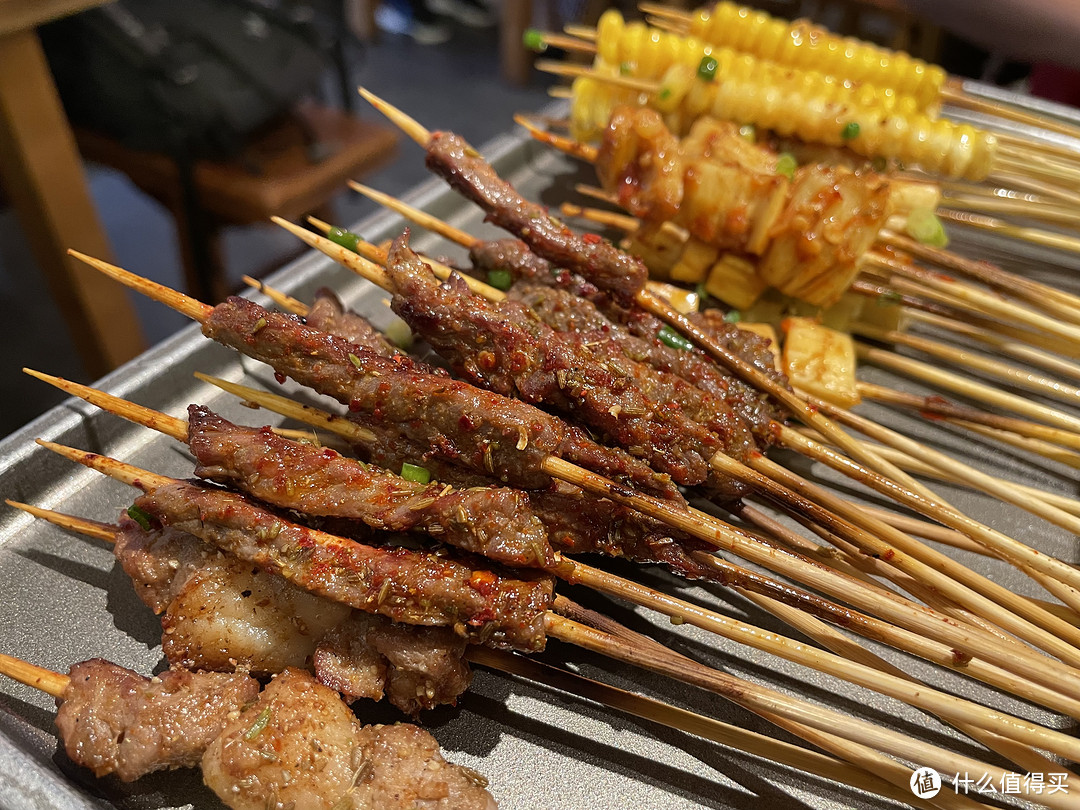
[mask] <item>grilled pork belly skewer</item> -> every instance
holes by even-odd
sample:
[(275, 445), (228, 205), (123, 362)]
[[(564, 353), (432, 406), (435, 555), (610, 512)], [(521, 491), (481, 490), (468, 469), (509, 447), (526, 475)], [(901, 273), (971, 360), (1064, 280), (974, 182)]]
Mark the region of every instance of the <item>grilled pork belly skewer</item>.
[[(470, 387), (441, 379), (435, 388), (415, 388), (422, 376), (415, 374), (396, 376), (393, 364), (380, 365), (364, 350), (307, 329), (293, 319), (271, 313), (244, 299), (232, 299), (214, 309), (104, 262), (73, 253), (114, 278), (202, 322), (207, 333), (257, 359), (272, 363), (279, 375), (290, 376), (352, 407), (379, 409), (383, 419), (397, 415), (387, 406), (408, 407), (398, 429), (429, 428), (428, 421), (445, 426), (452, 436), (462, 432), (465, 414), (468, 426), (451, 457), (456, 462), (475, 464), (476, 469), (514, 477), (519, 486), (530, 488), (550, 486), (549, 473), (598, 496), (645, 513), (718, 548), (727, 549), (857, 607), (924, 634), (1055, 689), (1078, 680), (1075, 671), (1043, 657), (1037, 660), (995, 635), (980, 632), (977, 647), (972, 648), (968, 634), (976, 631), (958, 626), (943, 615), (915, 607), (905, 600), (882, 599), (882, 594), (854, 578), (844, 576), (759, 541), (703, 513), (637, 493), (548, 453), (529, 440), (526, 452), (515, 449), (522, 425), (537, 426), (533, 415), (505, 428), (506, 444), (488, 454), (467, 452), (478, 428), (488, 431), (493, 417), (501, 418), (512, 408), (519, 416), (527, 405), (489, 395), (481, 400), (488, 405), (482, 411), (468, 406), (478, 394), (470, 393), (464, 410), (417, 410), (435, 403), (428, 399), (431, 391), (466, 392)], [(1041, 644), (1067, 659), (1074, 648), (1049, 633), (1036, 634)], [(369, 382), (375, 382), (381, 396), (365, 405)], [(1077, 628), (1040, 609), (1067, 634)], [(442, 453), (439, 444), (422, 435), (414, 439)], [(399, 394), (402, 381), (412, 387)], [(441, 394), (440, 404), (450, 404)]]
[(127, 517), (118, 526), (71, 516), (8, 500), (8, 504), (61, 527), (109, 543), (141, 601), (162, 617), (162, 651), (172, 667), (227, 672), (242, 670), (269, 676), (290, 667), (312, 669), (317, 679), (350, 699), (388, 700), (407, 715), (455, 702), (471, 683), (471, 672), (464, 659), (466, 642), (447, 628), (398, 624), (307, 592), (277, 576), (222, 552), (191, 535), (163, 527), (146, 529)]
[[(587, 584), (642, 605), (666, 612), (680, 620), (688, 621), (730, 638), (749, 643), (817, 668), (824, 666), (832, 673), (848, 679), (854, 675), (850, 669), (845, 671), (842, 662), (817, 661), (812, 651), (806, 651), (795, 641), (784, 639), (778, 647), (757, 629), (742, 623), (729, 621), (710, 611), (692, 608), (680, 600), (662, 597), (657, 593), (612, 576), (604, 576), (590, 568), (564, 560), (552, 571), (572, 582)], [(39, 377), (129, 420), (152, 427), (189, 443), (200, 457), (199, 447), (207, 440), (200, 436), (202, 417), (186, 426), (182, 421), (87, 388), (34, 373)], [(290, 484), (291, 471), (278, 466), (270, 475), (262, 464), (250, 471), (233, 461), (230, 466), (220, 462), (214, 469), (218, 477), (225, 471), (227, 479), (249, 490), (245, 483), (259, 470), (261, 479), (276, 479), (275, 490), (258, 489), (258, 495), (279, 506), (303, 509), (302, 503), (296, 500), (282, 500), (281, 493), (298, 489)], [(1080, 704), (1070, 705), (1055, 694), (1044, 694), (1032, 685), (972, 660), (961, 670), (1011, 691), (1018, 691), (1026, 697), (1053, 701), (1056, 711), (1078, 712)], [(797, 605), (827, 616), (848, 628), (880, 637), (883, 629), (897, 636), (895, 629), (803, 594)], [(795, 594), (788, 588), (732, 566), (724, 565), (720, 579), (724, 584), (761, 589), (767, 596), (791, 599)], [(279, 453), (302, 474), (300, 481), (306, 487), (319, 486), (319, 476), (302, 457), (305, 448), (267, 448), (260, 442), (257, 448), (261, 457)], [(956, 666), (955, 651), (941, 647), (933, 660)], [(707, 577), (711, 567), (698, 562), (699, 568), (688, 568), (691, 576)], [(354, 500), (347, 492), (334, 497), (337, 502)], [(218, 418), (214, 432), (222, 432), (227, 424)], [(324, 451), (309, 449), (307, 454), (325, 458)], [(190, 413), (199, 417), (201, 409), (191, 406)]]
[(487, 780), (472, 770), (445, 762), (432, 735), (412, 725), (364, 726), (334, 692), (298, 669), (286, 669), (260, 692), (259, 683), (247, 675), (169, 670), (151, 679), (98, 658), (73, 665), (67, 676), (0, 654), (0, 673), (54, 696), (60, 704), (56, 720), (68, 757), (100, 777), (112, 773), (129, 782), (155, 770), (201, 766), (204, 782), (233, 810), (340, 807), (352, 810), (409, 810), (420, 805), (436, 810), (495, 810), (495, 801), (486, 790)]
[[(865, 526), (879, 536), (888, 537), (897, 548), (914, 549), (954, 576), (967, 578), (967, 584), (977, 583), (983, 591), (996, 592), (995, 596), (1006, 604), (1012, 603), (1018, 612), (1032, 612), (1032, 605), (1020, 603), (1015, 594), (963, 569), (948, 557), (912, 541), (885, 524), (868, 517), (860, 510), (814, 489), (816, 501), (828, 496), (829, 507), (854, 524)], [(304, 240), (373, 281), (391, 289), (391, 282), (381, 268), (371, 266), (355, 254), (322, 238), (279, 220), (281, 224)], [(868, 478), (869, 472), (841, 465), (826, 448), (813, 448), (813, 455), (840, 466), (841, 470), (880, 489), (890, 496), (941, 520), (940, 510), (885, 479)], [(749, 462), (766, 471), (766, 476), (756, 475), (754, 485), (785, 503), (790, 503), (790, 497), (779, 493), (771, 480), (778, 473), (766, 459), (757, 456)], [(931, 568), (920, 566), (919, 576), (938, 581), (943, 592), (955, 585)], [(878, 548), (872, 551), (897, 566), (907, 563), (907, 559), (899, 556), (895, 548)], [(872, 549), (878, 541), (864, 532), (859, 534), (859, 544)], [(736, 478), (747, 473), (732, 465), (724, 470)], [(997, 539), (998, 535), (980, 524), (975, 524), (987, 538)], [(1028, 548), (1028, 555), (1034, 555), (1042, 567), (1054, 567), (1046, 560)], [(805, 490), (809, 485), (804, 482), (794, 482), (789, 477), (787, 486)], [(795, 446), (806, 446), (806, 439), (795, 435), (789, 442)], [(1075, 627), (1062, 628), (1067, 637), (1076, 635)], [(814, 510), (814, 504), (802, 501), (800, 508)], [(962, 603), (965, 597), (953, 590), (953, 598)], [(818, 510), (816, 514), (828, 521), (833, 517)], [(969, 526), (966, 520), (952, 524), (957, 528)], [(727, 459), (718, 455), (712, 463), (726, 463)], [(1077, 576), (1073, 569), (1066, 569), (1065, 576)], [(1019, 545), (1008, 537), (1004, 542)], [(1046, 612), (1036, 607), (1035, 614)], [(1063, 595), (1072, 596), (1068, 591), (1062, 591)]]

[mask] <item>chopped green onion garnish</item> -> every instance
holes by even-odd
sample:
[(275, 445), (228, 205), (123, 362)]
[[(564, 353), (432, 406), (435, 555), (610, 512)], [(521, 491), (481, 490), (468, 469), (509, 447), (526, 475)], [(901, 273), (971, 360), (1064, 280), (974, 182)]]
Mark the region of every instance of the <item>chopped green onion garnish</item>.
[(741, 313), (737, 310), (732, 309), (725, 313), (724, 320), (729, 323), (737, 323), (741, 321)]
[(404, 462), (401, 471), (401, 477), (409, 481), (424, 484), (430, 483), (431, 475), (429, 470), (423, 467), (406, 462)]
[(620, 63), (619, 70), (620, 75), (626, 76), (632, 74), (632, 64), (629, 62), (623, 61), (625, 62)]
[(695, 293), (697, 294), (702, 305), (709, 299), (710, 295), (705, 286), (705, 282), (699, 282), (695, 288)]
[(359, 235), (338, 227), (332, 227), (327, 233), (327, 238), (333, 242), (351, 251), (356, 252), (358, 243), (361, 239)]
[(659, 94), (659, 100), (666, 100), (670, 98), (672, 94), (672, 91), (670, 87), (664, 87)]
[(707, 81), (711, 81), (715, 80), (718, 64), (717, 60), (711, 56), (704, 56), (700, 62), (697, 75), (700, 78)]
[(693, 343), (674, 330), (671, 326), (666, 325), (658, 332), (657, 336), (660, 341), (671, 348), (682, 350), (689, 350), (693, 349)]
[(750, 142), (756, 142), (756, 129), (754, 125), (750, 124), (740, 126), (739, 131), (739, 135)]
[(150, 531), (152, 527), (152, 519), (150, 515), (136, 505), (133, 505), (128, 508), (127, 513), (130, 518), (138, 523), (144, 531)]
[(353, 364), (355, 368), (359, 370), (362, 369), (362, 362), (359, 357), (352, 353), (349, 353), (348, 356), (349, 361)]
[(856, 122), (846, 123), (841, 131), (841, 137), (845, 140), (850, 140), (856, 138), (860, 133), (860, 125)]
[(252, 725), (244, 735), (244, 739), (250, 741), (256, 738), (267, 726), (271, 718), (272, 710), (269, 706), (261, 711)]
[(526, 48), (535, 52), (542, 52), (546, 51), (548, 46), (542, 32), (536, 29), (531, 28), (526, 30), (523, 36), (523, 43)]
[(902, 303), (902, 297), (900, 293), (896, 291), (888, 291), (890, 292), (883, 293), (876, 298), (876, 304), (882, 307), (896, 305)]
[(794, 174), (797, 167), (797, 162), (793, 154), (789, 152), (784, 152), (779, 155), (776, 167), (776, 172), (781, 175), (785, 176), (789, 179), (793, 179)]
[(487, 283), (491, 286), (504, 291), (509, 289), (513, 283), (513, 278), (512, 274), (509, 270), (501, 269), (488, 270), (487, 277)]
[(406, 322), (400, 319), (395, 319), (386, 328), (384, 333), (386, 337), (392, 344), (401, 349), (406, 350), (412, 345), (413, 339), (413, 335), (410, 328)]
[(948, 243), (948, 237), (941, 222), (929, 208), (914, 208), (907, 214), (905, 230), (912, 238), (923, 244), (943, 249)]

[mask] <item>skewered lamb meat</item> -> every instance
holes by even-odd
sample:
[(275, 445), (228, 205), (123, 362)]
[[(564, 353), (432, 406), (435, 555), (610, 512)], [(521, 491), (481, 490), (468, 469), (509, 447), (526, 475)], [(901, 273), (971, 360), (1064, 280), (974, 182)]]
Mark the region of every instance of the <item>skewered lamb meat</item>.
[(460, 277), (439, 285), (426, 264), (407, 246), (404, 235), (393, 242), (387, 267), (397, 289), (392, 308), (462, 374), (499, 393), (549, 405), (576, 414), (593, 428), (609, 435), (632, 454), (646, 458), (657, 469), (667, 473), (681, 485), (709, 484), (720, 497), (738, 497), (744, 490), (735, 482), (710, 473), (709, 459), (721, 450), (739, 456), (755, 450), (751, 435), (720, 399), (711, 400), (710, 426), (725, 430), (724, 437), (684, 416), (679, 406), (649, 398), (648, 392), (661, 393), (655, 388), (678, 378), (661, 381), (649, 366), (629, 360), (618, 362), (609, 354), (598, 356), (580, 334), (554, 332), (523, 305), (510, 299), (496, 305), (471, 294)]
[(203, 777), (208, 786), (234, 810), (335, 810), (495, 810), (496, 804), (486, 789), (486, 780), (471, 770), (445, 761), (433, 736), (413, 725), (364, 726), (332, 691), (298, 670), (285, 670), (264, 689), (257, 702), (231, 721), (207, 749), (202, 759)]
[(207, 746), (221, 733), (229, 717), (257, 698), (260, 684), (247, 674), (195, 673), (183, 670), (168, 670), (152, 680), (98, 658), (74, 665), (70, 672), (70, 681), (55, 718), (69, 758), (91, 769), (97, 777), (115, 772), (122, 781), (131, 781), (153, 771), (198, 765)]
[(358, 519), (375, 529), (398, 531), (422, 530), (450, 544), (512, 566), (548, 567), (556, 561), (542, 525), (530, 512), (527, 494), (507, 487), (452, 490), (444, 485), (413, 482), (346, 457), (329, 448), (317, 448), (283, 438), (268, 428), (261, 429), (238, 427), (202, 406), (189, 406), (188, 443), (199, 464), (195, 474), (222, 483), (233, 484), (265, 502), (311, 515)]
[(514, 579), (464, 565), (445, 556), (417, 552), (404, 548), (375, 548), (313, 530), (285, 520), (237, 494), (178, 482), (157, 488), (137, 499), (136, 507), (163, 524), (185, 531), (234, 555), (278, 574), (304, 589), (367, 612), (374, 612), (403, 623), (452, 627), (459, 635), (476, 637), (483, 642), (535, 651), (544, 647), (544, 615), (552, 599), (552, 582), (549, 578)]
[(287, 376), (380, 422), (392, 423), (415, 442), (432, 448), (445, 458), (494, 475), (497, 479), (523, 489), (548, 488), (553, 480), (539, 469), (545, 456), (555, 455), (663, 497), (682, 500), (671, 480), (625, 453), (598, 445), (584, 434), (535, 407), (436, 375), (402, 371), (396, 362), (301, 324), (297, 319), (268, 311), (249, 300), (233, 297), (214, 309), (203, 325), (205, 335), (271, 365), (279, 375)]

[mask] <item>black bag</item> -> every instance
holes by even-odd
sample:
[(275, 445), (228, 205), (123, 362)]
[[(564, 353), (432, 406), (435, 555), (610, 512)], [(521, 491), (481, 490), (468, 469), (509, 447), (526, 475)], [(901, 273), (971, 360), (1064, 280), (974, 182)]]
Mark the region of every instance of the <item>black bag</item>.
[(42, 36), (69, 118), (75, 123), (112, 136), (132, 148), (165, 152), (187, 160), (199, 157), (227, 158), (238, 153), (246, 138), (289, 109), (300, 98), (317, 88), (331, 63), (332, 42), (314, 26), (315, 11), (306, 4), (259, 3), (254, 0), (119, 0), (47, 27)]

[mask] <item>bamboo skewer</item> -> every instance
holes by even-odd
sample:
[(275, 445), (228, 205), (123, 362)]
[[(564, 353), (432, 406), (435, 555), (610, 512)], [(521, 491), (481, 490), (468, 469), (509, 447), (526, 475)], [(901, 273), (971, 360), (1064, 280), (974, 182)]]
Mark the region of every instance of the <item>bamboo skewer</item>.
[(856, 354), (860, 359), (903, 374), (909, 377), (931, 383), (937, 387), (999, 407), (1072, 433), (1080, 432), (1080, 419), (1067, 413), (1030, 400), (940, 369), (932, 365), (887, 351), (856, 342)]
[(1080, 450), (1080, 434), (1039, 423), (1000, 415), (953, 402), (936, 395), (926, 396), (911, 394), (875, 384), (859, 382), (856, 387), (861, 397), (917, 411), (932, 420), (940, 420), (962, 425), (970, 429), (975, 425), (993, 429), (999, 433), (1008, 433), (1062, 447)]
[[(950, 251), (924, 244), (884, 228), (882, 235), (890, 244), (920, 259), (981, 282), (1040, 307), (1045, 308), (1059, 316), (1071, 318), (1075, 324), (1080, 318), (1080, 298), (1057, 288), (1003, 270), (988, 262), (971, 260)], [(975, 302), (996, 301), (994, 297), (981, 292)], [(920, 277), (925, 282), (938, 279), (934, 274), (922, 273)], [(1079, 330), (1073, 334), (1080, 334)]]
[[(764, 710), (897, 756), (911, 756), (917, 751), (926, 758), (918, 760), (939, 764), (949, 763), (989, 769), (987, 765), (891, 731), (779, 693), (772, 690), (709, 668), (666, 650), (634, 649), (615, 643), (609, 635), (564, 618), (549, 611), (545, 616), (545, 628), (549, 636), (702, 688), (728, 698), (753, 711)], [(174, 483), (175, 479), (161, 476), (98, 454), (90, 453), (39, 440), (42, 446), (126, 484), (147, 491)], [(1058, 732), (1054, 732), (1017, 719), (1007, 719), (996, 713), (988, 713), (982, 720), (1015, 737), (1037, 737), (1044, 743), (1064, 738), (1050, 750), (1077, 751), (1064, 755), (1080, 759), (1080, 742)], [(349, 542), (309, 528), (308, 535), (314, 543), (334, 546)]]
[[(992, 347), (999, 353), (1058, 374), (1080, 381), (1080, 364), (1071, 362), (1039, 348), (1033, 348), (1037, 335), (1028, 333), (1022, 341), (1008, 334), (941, 316), (933, 313), (910, 309), (905, 312), (905, 316), (908, 320), (947, 330)], [(1048, 337), (1041, 345), (1044, 349), (1055, 345)]]
[(987, 215), (966, 211), (956, 211), (938, 208), (935, 213), (941, 219), (976, 228), (1040, 246), (1053, 248), (1073, 253), (1080, 253), (1080, 238), (1070, 236), (1027, 226), (1017, 226)]
[[(467, 657), (474, 663), (524, 679), (533, 684), (542, 684), (579, 698), (593, 701), (608, 708), (712, 741), (729, 748), (828, 780), (863, 790), (903, 803), (910, 803), (914, 800), (910, 790), (874, 776), (869, 771), (848, 765), (832, 757), (770, 738), (766, 736), (630, 692), (625, 691), (525, 657), (483, 647), (474, 647), (467, 649)], [(886, 759), (895, 769), (903, 769), (896, 762)], [(812, 731), (804, 726), (804, 734)]]
[[(847, 637), (838, 631), (813, 617), (757, 594), (745, 593), (746, 597), (761, 608), (776, 616), (825, 648), (844, 658), (868, 667), (915, 683), (919, 681)], [(956, 728), (1029, 772), (1052, 772), (1059, 765), (1033, 749), (979, 728), (963, 724)]]
[(998, 360), (921, 336), (893, 330), (886, 330), (869, 323), (855, 322), (850, 325), (852, 334), (880, 342), (904, 346), (917, 350), (932, 357), (970, 368), (1014, 386), (1068, 402), (1077, 402), (1080, 398), (1080, 388), (1060, 381), (1048, 378), (1019, 367), (1007, 365)]

